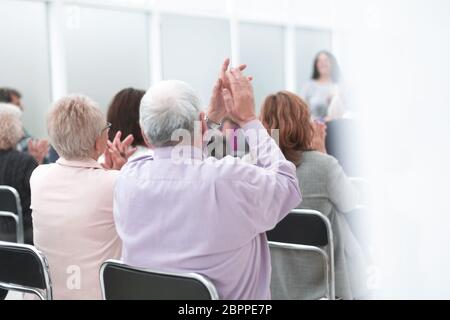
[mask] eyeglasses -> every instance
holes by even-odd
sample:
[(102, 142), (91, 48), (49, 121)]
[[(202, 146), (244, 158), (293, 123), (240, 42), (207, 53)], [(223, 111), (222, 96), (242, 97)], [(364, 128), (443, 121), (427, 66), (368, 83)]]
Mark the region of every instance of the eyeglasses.
[(102, 130), (102, 132), (105, 130), (110, 129), (112, 125), (110, 122), (107, 122), (106, 125)]

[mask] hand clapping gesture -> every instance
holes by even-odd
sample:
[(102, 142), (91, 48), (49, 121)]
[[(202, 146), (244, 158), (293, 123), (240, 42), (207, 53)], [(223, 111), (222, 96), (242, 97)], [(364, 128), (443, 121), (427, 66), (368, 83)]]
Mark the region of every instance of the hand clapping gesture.
[(136, 152), (136, 148), (132, 147), (132, 145), (134, 138), (131, 134), (126, 137), (122, 142), (121, 139), (122, 132), (118, 131), (115, 136), (113, 142), (109, 141), (107, 143), (107, 148), (105, 152), (105, 163), (101, 165), (106, 169), (111, 170), (119, 170), (125, 165), (128, 160), (128, 158)]
[[(222, 92), (224, 88), (231, 90), (229, 80), (226, 74), (229, 68), (230, 64), (230, 59), (227, 58), (222, 65), (219, 73), (219, 77), (215, 84), (209, 106), (208, 113), (208, 118), (212, 120), (213, 122), (220, 123), (227, 114), (227, 112)], [(247, 66), (243, 64), (238, 67), (238, 70), (242, 71), (246, 69)], [(248, 77), (248, 80), (251, 81), (253, 77)]]
[(232, 69), (225, 73), (227, 80), (229, 84), (229, 88), (225, 87), (222, 90), (222, 95), (228, 116), (241, 127), (251, 121), (256, 119), (255, 103), (254, 98), (253, 87), (251, 83), (251, 79), (243, 75), (242, 71), (239, 67), (238, 69)]
[(49, 151), (49, 143), (47, 140), (43, 139), (42, 140), (36, 139), (30, 139), (28, 142), (28, 153), (32, 156), (34, 157), (38, 164), (42, 164)]

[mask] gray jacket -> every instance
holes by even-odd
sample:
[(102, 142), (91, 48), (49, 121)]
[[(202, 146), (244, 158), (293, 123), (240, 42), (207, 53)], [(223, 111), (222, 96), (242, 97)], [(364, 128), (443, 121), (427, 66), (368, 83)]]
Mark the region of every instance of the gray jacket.
[[(336, 159), (330, 156), (317, 152), (305, 152), (302, 156), (301, 165), (296, 169), (303, 200), (298, 209), (310, 209), (319, 211), (329, 218), (334, 235), (335, 276), (336, 296), (345, 299), (353, 299), (364, 296), (366, 292), (366, 284), (364, 279), (365, 267), (365, 260), (362, 248), (355, 237), (345, 217), (345, 213), (354, 209), (358, 203), (358, 194)], [(322, 297), (325, 293), (320, 289), (323, 279), (318, 260), (306, 255), (300, 258), (296, 258), (295, 265), (283, 263), (281, 266), (279, 252), (272, 252), (273, 277), (272, 282), (272, 299), (316, 299)], [(289, 283), (284, 283), (283, 279), (290, 279)]]

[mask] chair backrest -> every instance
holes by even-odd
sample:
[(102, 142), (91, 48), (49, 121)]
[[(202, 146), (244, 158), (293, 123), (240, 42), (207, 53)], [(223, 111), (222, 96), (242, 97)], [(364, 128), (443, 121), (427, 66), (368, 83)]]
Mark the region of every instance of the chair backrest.
[[(8, 186), (0, 186), (0, 212), (8, 212), (13, 214), (17, 216), (16, 223), (16, 235), (18, 243), (24, 243), (24, 229), (22, 209), (19, 195), (16, 189), (12, 187)], [(7, 214), (2, 214), (1, 217), (4, 218)]]
[(319, 212), (312, 210), (293, 210), (272, 230), (267, 233), (269, 241), (276, 242), (311, 246), (322, 247), (327, 246), (332, 239), (331, 232), (331, 226), (328, 219)]
[(332, 286), (330, 282), (330, 265), (328, 255), (325, 251), (317, 247), (288, 244), (273, 242), (269, 242), (272, 268), (271, 279), (271, 296), (273, 300), (317, 300), (326, 297), (331, 297)]
[(146, 269), (137, 268), (126, 265), (119, 261), (115, 260), (109, 260), (102, 264), (100, 272), (100, 276), (103, 298), (106, 300), (217, 300), (218, 296), (217, 292), (213, 284), (203, 276), (194, 273), (182, 274), (170, 273)]
[(329, 219), (320, 212), (313, 210), (298, 210), (293, 210), (272, 230), (267, 233), (268, 240), (271, 242), (271, 247), (276, 247), (286, 252), (294, 250), (300, 252), (305, 251), (318, 253), (323, 256), (324, 263), (326, 263), (325, 278), (328, 283), (329, 298), (334, 299), (335, 290), (334, 285), (334, 252), (333, 233)]
[(17, 216), (21, 210), (22, 210), (20, 202), (20, 197), (17, 191), (13, 188), (9, 186), (2, 186), (4, 185), (0, 186), (0, 211), (5, 211), (15, 213)]
[(33, 246), (4, 242), (0, 242), (0, 288), (35, 294), (43, 300), (52, 300), (52, 291), (50, 275), (46, 258)]

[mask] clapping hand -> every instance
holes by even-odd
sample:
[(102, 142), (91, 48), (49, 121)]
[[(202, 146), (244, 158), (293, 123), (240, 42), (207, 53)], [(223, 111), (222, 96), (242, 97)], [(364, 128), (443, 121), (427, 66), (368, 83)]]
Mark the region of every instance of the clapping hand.
[[(208, 112), (208, 118), (217, 123), (220, 123), (226, 115), (227, 113), (222, 93), (222, 89), (226, 88), (230, 89), (230, 84), (228, 79), (226, 76), (226, 72), (228, 71), (230, 63), (230, 59), (227, 58), (224, 62), (220, 69), (219, 76), (214, 86), (213, 91), (210, 102)], [(237, 68), (241, 71), (245, 70), (247, 66), (245, 65), (241, 65)], [(247, 78), (251, 81), (252, 79), (251, 77)]]
[(129, 157), (135, 153), (137, 149), (131, 146), (134, 140), (134, 138), (130, 133), (122, 142), (121, 139), (122, 134), (119, 130), (115, 136), (113, 142), (109, 141), (107, 143), (107, 148), (105, 152), (105, 162), (102, 166), (106, 169), (113, 170), (120, 170), (123, 166), (127, 162)]
[(322, 153), (327, 154), (325, 141), (327, 132), (326, 133), (327, 128), (326, 124), (325, 124), (321, 122), (315, 121), (313, 122), (314, 134), (312, 144), (312, 149)]
[(255, 103), (254, 98), (253, 87), (251, 83), (251, 79), (243, 75), (242, 70), (238, 68), (226, 72), (225, 74), (229, 84), (230, 88), (224, 87), (222, 90), (222, 96), (224, 100), (225, 106), (228, 116), (241, 127), (242, 127), (249, 122), (256, 119)]
[(28, 153), (34, 157), (38, 164), (42, 164), (49, 151), (49, 143), (47, 140), (43, 139), (42, 140), (36, 139), (30, 139), (28, 142)]

